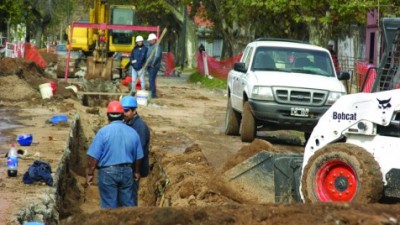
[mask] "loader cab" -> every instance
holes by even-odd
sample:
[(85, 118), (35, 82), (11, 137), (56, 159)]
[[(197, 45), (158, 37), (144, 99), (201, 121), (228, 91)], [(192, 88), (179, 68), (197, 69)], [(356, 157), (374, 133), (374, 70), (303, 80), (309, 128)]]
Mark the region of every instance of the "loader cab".
[[(112, 24), (119, 25), (134, 25), (135, 23), (136, 11), (134, 7), (130, 6), (111, 6), (111, 19), (110, 23)], [(122, 45), (129, 46), (129, 52), (132, 48), (134, 44), (133, 31), (131, 30), (113, 30), (110, 32), (111, 36), (110, 40), (112, 45)]]

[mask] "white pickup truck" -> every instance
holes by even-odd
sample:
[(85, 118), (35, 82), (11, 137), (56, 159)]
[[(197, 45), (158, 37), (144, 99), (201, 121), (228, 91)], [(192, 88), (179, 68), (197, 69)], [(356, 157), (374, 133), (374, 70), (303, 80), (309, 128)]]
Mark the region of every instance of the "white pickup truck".
[(295, 130), (304, 132), (306, 140), (320, 118), (337, 99), (346, 94), (346, 89), (340, 80), (347, 80), (351, 76), (346, 72), (341, 72), (338, 76), (335, 71), (331, 55), (326, 49), (299, 41), (268, 39), (258, 39), (247, 45), (239, 62), (234, 64), (234, 69), (230, 71), (227, 81), (228, 97), (225, 125), (225, 134), (230, 135), (240, 135), (243, 142), (250, 142), (254, 140), (258, 130)]

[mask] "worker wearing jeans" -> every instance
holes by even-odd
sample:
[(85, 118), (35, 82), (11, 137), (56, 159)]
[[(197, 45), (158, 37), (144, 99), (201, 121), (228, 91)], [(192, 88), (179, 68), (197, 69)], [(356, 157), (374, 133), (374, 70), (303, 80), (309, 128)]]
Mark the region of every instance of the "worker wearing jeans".
[(150, 33), (148, 37), (149, 45), (147, 53), (148, 66), (147, 71), (148, 69), (149, 79), (149, 84), (152, 98), (157, 98), (156, 89), (156, 78), (161, 64), (161, 60), (162, 54), (161, 47), (156, 43), (157, 41), (157, 37), (154, 33)]
[(138, 77), (141, 83), (141, 89), (145, 91), (145, 88), (144, 71), (142, 71), (142, 67), (143, 67), (146, 61), (147, 51), (147, 47), (143, 45), (143, 41), (144, 41), (143, 37), (139, 35), (139, 36), (136, 37), (136, 44), (131, 53), (130, 59), (131, 61), (131, 65), (132, 71), (131, 69), (132, 75), (132, 95), (136, 95), (136, 87), (137, 79)]
[[(132, 96), (126, 96), (121, 99), (121, 103), (124, 109), (124, 122), (129, 126), (133, 128), (138, 133), (142, 147), (143, 151), (143, 158), (141, 161), (139, 172), (140, 172), (140, 177), (147, 177), (149, 173), (149, 156), (150, 134), (150, 130), (147, 125), (139, 115), (137, 111), (137, 106), (138, 106), (136, 98)], [(134, 193), (133, 199), (137, 201), (137, 190), (132, 192)], [(135, 188), (139, 189), (139, 182), (134, 182), (134, 190)]]
[(131, 206), (136, 206), (138, 202), (134, 202), (133, 195), (134, 182), (140, 180), (140, 175), (139, 171), (140, 165), (140, 161), (143, 157), (143, 152), (138, 134), (135, 130), (123, 123), (124, 114), (124, 110), (120, 102), (113, 101), (108, 104), (107, 113), (108, 119), (110, 123), (99, 130), (95, 136), (87, 152), (88, 158), (88, 171), (86, 181), (86, 185), (92, 185), (94, 178), (94, 172), (97, 167), (98, 171), (98, 186), (100, 194), (100, 204), (101, 208), (113, 208)]

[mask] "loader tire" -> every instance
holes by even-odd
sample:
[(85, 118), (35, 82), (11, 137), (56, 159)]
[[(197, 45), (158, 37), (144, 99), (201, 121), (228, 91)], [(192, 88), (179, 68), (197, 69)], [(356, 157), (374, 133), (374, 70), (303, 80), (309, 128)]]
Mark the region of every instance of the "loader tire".
[(229, 96), (228, 100), (226, 112), (225, 121), (225, 134), (228, 135), (239, 135), (241, 117), (239, 113), (235, 111), (232, 107), (231, 99)]
[(367, 203), (372, 203), (376, 202), (381, 198), (384, 184), (382, 174), (379, 165), (371, 154), (361, 147), (346, 143), (335, 143), (326, 146), (316, 152), (308, 161), (303, 171), (301, 182), (302, 185), (301, 190), (303, 195), (304, 201), (308, 203), (313, 202), (344, 202)]
[(256, 133), (256, 122), (254, 117), (252, 113), (250, 104), (247, 102), (245, 102), (243, 108), (241, 125), (240, 129), (240, 133), (242, 142), (251, 142), (255, 139)]

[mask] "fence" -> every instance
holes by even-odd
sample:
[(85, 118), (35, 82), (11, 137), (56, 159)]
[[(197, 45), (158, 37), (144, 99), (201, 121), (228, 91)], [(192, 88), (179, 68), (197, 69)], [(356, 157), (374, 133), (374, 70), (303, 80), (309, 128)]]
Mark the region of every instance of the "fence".
[(23, 58), (32, 61), (37, 65), (43, 68), (47, 66), (47, 64), (35, 46), (29, 43), (19, 42), (15, 42), (11, 43), (7, 42), (5, 46), (5, 57), (14, 58)]
[[(218, 59), (212, 57), (205, 52), (200, 53), (199, 51), (197, 54), (197, 69), (201, 74), (205, 75), (209, 75), (222, 79), (227, 79), (228, 74), (231, 69), (232, 69), (235, 62), (239, 62), (242, 55), (243, 54), (240, 54), (230, 58), (222, 60), (216, 60)], [(206, 62), (208, 63), (203, 63)]]
[(25, 43), (23, 42), (15, 42), (9, 43), (11, 42), (6, 42), (5, 47), (5, 57), (16, 58), (21, 58), (25, 56)]
[[(374, 66), (374, 65), (368, 63), (363, 59), (351, 57), (338, 57), (340, 71), (350, 72), (350, 80), (345, 82), (346, 87), (348, 93), (369, 92), (371, 91), (372, 87), (374, 81), (376, 76), (376, 70), (371, 70), (367, 80), (366, 81), (366, 76), (368, 69)], [(361, 89), (364, 84), (364, 88), (362, 91)]]

